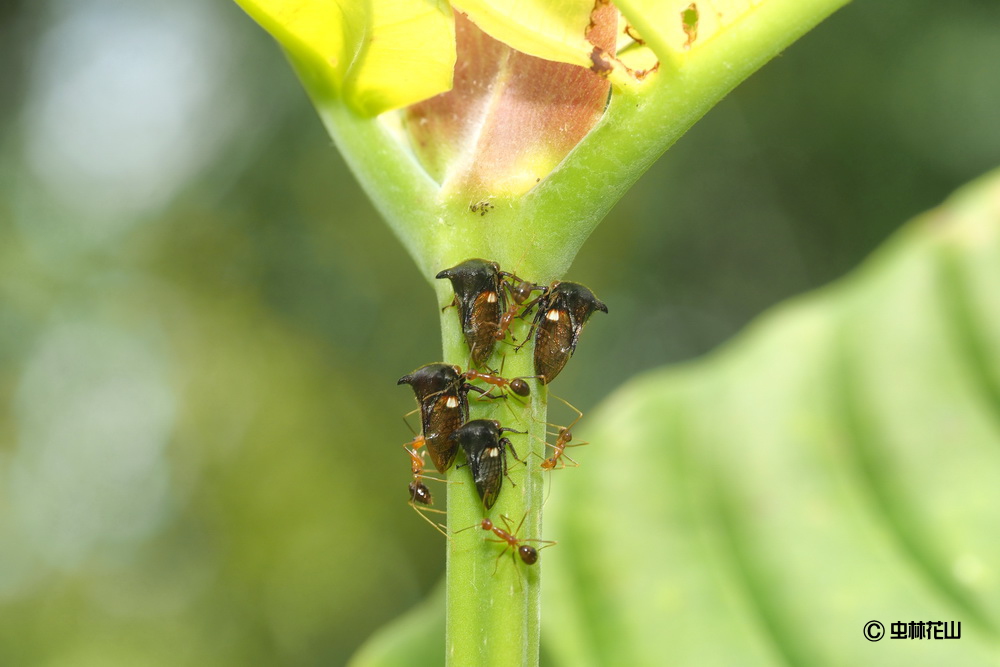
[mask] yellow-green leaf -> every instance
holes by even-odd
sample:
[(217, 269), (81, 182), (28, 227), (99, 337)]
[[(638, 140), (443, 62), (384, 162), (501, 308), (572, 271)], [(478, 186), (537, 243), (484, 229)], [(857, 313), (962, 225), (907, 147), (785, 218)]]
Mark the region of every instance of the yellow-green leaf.
[(335, 93), (354, 109), (365, 115), (372, 116), (387, 110), (404, 107), (450, 89), (456, 56), (453, 12), (444, 0), (371, 0), (364, 2), (353, 0), (235, 0), (239, 5), (264, 28), (299, 62), (310, 66), (315, 74), (328, 82)]
[[(639, 78), (656, 66), (656, 58), (648, 58), (646, 46), (661, 60), (674, 61), (685, 52), (695, 48), (726, 29), (737, 25), (756, 8), (768, 4), (767, 0), (615, 0), (614, 4), (625, 19), (621, 35), (635, 39), (642, 47), (628, 57), (617, 59), (613, 53), (594, 54), (594, 44), (588, 38), (592, 12), (608, 4), (602, 0), (529, 0), (513, 3), (502, 0), (456, 0), (453, 5), (468, 16), (484, 32), (517, 50), (540, 58), (588, 67), (603, 65), (612, 68), (611, 79), (615, 84), (627, 84), (630, 78)], [(634, 70), (625, 76), (622, 64)]]
[(590, 22), (590, 15), (595, 6), (594, 0), (538, 0), (512, 3), (507, 0), (457, 0), (451, 4), (460, 11), (466, 14), (483, 32), (517, 50), (539, 58), (587, 67), (593, 64), (590, 57), (593, 47), (586, 35)]
[(616, 0), (615, 4), (625, 17), (629, 24), (661, 59), (671, 59), (683, 52), (697, 47), (728, 26), (733, 25), (751, 9), (766, 2), (766, 0), (654, 0)]

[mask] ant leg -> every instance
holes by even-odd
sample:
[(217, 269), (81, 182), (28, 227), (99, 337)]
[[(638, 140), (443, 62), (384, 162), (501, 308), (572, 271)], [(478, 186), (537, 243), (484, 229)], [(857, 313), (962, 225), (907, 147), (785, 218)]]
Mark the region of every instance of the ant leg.
[[(551, 397), (555, 398), (577, 414), (576, 418), (564, 429), (569, 430), (574, 426), (583, 418), (583, 412), (570, 403), (565, 399), (555, 394), (550, 392)], [(554, 426), (553, 424), (549, 424)]]
[[(523, 516), (516, 529), (511, 534), (515, 536), (519, 533), (527, 516), (527, 512), (525, 512)], [(509, 530), (509, 517), (503, 516), (504, 521)]]
[[(569, 467), (579, 467), (579, 463), (577, 462), (564, 452), (560, 457), (559, 462), (560, 463), (559, 467), (560, 469), (568, 466), (567, 461), (573, 465)], [(579, 443), (575, 445), (566, 445), (569, 446), (577, 446), (584, 445), (590, 443)]]
[(419, 437), (416, 430), (412, 427), (407, 418), (415, 414), (420, 411), (420, 408), (418, 407), (405, 414), (402, 418), (405, 424), (412, 434)]
[[(478, 521), (472, 525), (455, 531), (452, 535), (458, 535), (459, 533), (463, 533), (468, 530), (472, 530), (474, 528), (483, 528), (483, 521)], [(488, 528), (484, 528), (484, 530), (489, 530)]]
[[(544, 308), (539, 308), (532, 319), (532, 323), (527, 334), (522, 342), (515, 347), (515, 351), (519, 351), (529, 341), (530, 341), (539, 323), (544, 311)], [(540, 300), (543, 297), (539, 297)]]
[(408, 503), (418, 515), (436, 530), (442, 534), (446, 539), (450, 540), (451, 538), (448, 534), (446, 525), (433, 521), (423, 513), (426, 511), (431, 511), (437, 513), (445, 514), (447, 512), (430, 508), (418, 508), (412, 501)]
[(551, 287), (544, 287), (541, 295), (535, 299), (525, 304), (525, 308), (522, 312), (521, 318), (537, 305), (537, 309), (533, 318), (531, 326), (523, 342), (515, 348), (518, 351), (531, 339), (537, 328), (539, 323), (547, 308), (548, 304), (548, 297)]
[(466, 527), (454, 532), (453, 534), (457, 535), (458, 534), (474, 528), (480, 527), (482, 526), (481, 522), (479, 522)]
[(505, 548), (502, 550), (495, 560), (495, 564), (492, 576), (495, 576), (499, 566), (500, 559), (506, 554), (509, 549), (511, 549), (511, 545), (505, 540), (495, 539), (489, 539), (488, 537), (487, 541), (493, 542), (504, 543), (506, 544)]
[[(504, 404), (507, 409), (509, 415), (515, 421), (519, 419), (519, 415), (515, 411), (513, 405), (509, 401), (505, 401)], [(501, 396), (506, 399), (510, 397), (507, 393)]]
[[(517, 540), (520, 542), (531, 542), (544, 544), (545, 546), (539, 548), (539, 550), (555, 545), (558, 542), (549, 540), (545, 540), (537, 538), (526, 538)], [(527, 516), (527, 511), (523, 516), (516, 529), (510, 534), (516, 537), (520, 531)], [(501, 517), (509, 531), (510, 526), (510, 522), (509, 518), (502, 514)]]
[(545, 545), (543, 546), (537, 547), (536, 551), (540, 551), (544, 549), (558, 544), (558, 541), (545, 540), (534, 538), (526, 538), (520, 541), (525, 542), (539, 543)]

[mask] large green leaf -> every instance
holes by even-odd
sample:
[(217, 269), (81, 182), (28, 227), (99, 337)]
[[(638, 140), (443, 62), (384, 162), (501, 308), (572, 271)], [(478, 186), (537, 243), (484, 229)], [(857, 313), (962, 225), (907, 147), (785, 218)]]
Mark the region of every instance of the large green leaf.
[[(710, 359), (632, 380), (605, 403), (581, 437), (594, 443), (574, 456), (583, 466), (555, 472), (544, 533), (561, 544), (545, 553), (543, 643), (560, 664), (810, 664), (996, 664), (1000, 651), (1000, 177), (999, 171), (953, 196), (944, 206), (918, 219), (850, 278), (768, 316)], [(961, 640), (891, 639), (893, 622), (961, 621)], [(877, 644), (865, 640), (862, 627), (872, 619), (883, 622), (887, 636)]]
[[(544, 534), (560, 544), (544, 552), (543, 650), (553, 663), (574, 665), (923, 664), (997, 664), (1000, 649), (1000, 171), (956, 194), (949, 202), (912, 223), (851, 278), (772, 313), (712, 358), (640, 377), (617, 391), (576, 435), (593, 443), (572, 453), (582, 466), (553, 471)], [(428, 655), (432, 641), (443, 647), (441, 606), (435, 614), (424, 607), (365, 647), (357, 664), (392, 664), (407, 655)], [(961, 639), (891, 639), (893, 622), (961, 621)], [(883, 622), (887, 636), (876, 644), (864, 639), (863, 628), (871, 619)]]

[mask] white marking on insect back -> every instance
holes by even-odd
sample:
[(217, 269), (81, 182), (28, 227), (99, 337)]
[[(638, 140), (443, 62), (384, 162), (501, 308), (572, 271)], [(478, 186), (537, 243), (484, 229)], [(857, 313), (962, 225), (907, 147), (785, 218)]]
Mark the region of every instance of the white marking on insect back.
[(546, 314), (546, 319), (553, 321), (558, 321), (560, 316), (560, 311), (557, 309), (550, 309)]
[(488, 292), (486, 296), (486, 299), (488, 303), (496, 303), (498, 299), (498, 296), (496, 292)]
[(499, 448), (488, 448), (488, 456), (492, 458), (498, 456), (500, 451)]
[(455, 408), (459, 406), (459, 399), (455, 396), (448, 396), (445, 403), (448, 408)]

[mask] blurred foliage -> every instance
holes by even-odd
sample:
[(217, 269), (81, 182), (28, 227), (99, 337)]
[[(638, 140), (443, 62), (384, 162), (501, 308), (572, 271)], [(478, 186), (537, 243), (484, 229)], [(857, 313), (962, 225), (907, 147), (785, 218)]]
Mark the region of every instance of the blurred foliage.
[[(559, 476), (546, 512), (547, 532), (558, 534), (560, 545), (545, 555), (543, 638), (557, 665), (827, 664), (906, 664), (996, 665), (1000, 616), (1000, 545), (993, 530), (1000, 520), (1000, 428), (1000, 170), (959, 191), (940, 207), (922, 215), (846, 279), (768, 314), (716, 354), (694, 363), (641, 375), (613, 393), (578, 436), (603, 446), (576, 450), (587, 465)], [(960, 641), (897, 641), (888, 637), (893, 622), (961, 622)], [(884, 624), (887, 640), (875, 646), (863, 638), (863, 625), (874, 618)]]
[[(913, 222), (880, 252), (843, 280), (771, 312), (715, 354), (692, 363), (640, 375), (614, 392), (573, 440), (603, 445), (571, 452), (588, 465), (549, 474), (555, 492), (546, 507), (546, 534), (559, 536), (559, 546), (545, 553), (543, 647), (552, 665), (866, 664), (877, 649), (881, 663), (900, 664), (996, 664), (1000, 547), (991, 529), (1000, 521), (1000, 496), (995, 485), (1000, 449), (1000, 294), (1000, 170), (996, 170)], [(419, 664), (443, 663), (444, 610), (433, 597), (373, 636), (351, 663), (358, 666), (407, 664), (409, 656), (427, 656)], [(939, 634), (959, 635), (956, 642), (889, 641), (875, 648), (861, 633), (872, 618), (883, 621), (887, 640), (895, 622), (948, 622)]]
[[(0, 664), (334, 664), (344, 661), (369, 633), (424, 598), (444, 569), (442, 540), (405, 506), (408, 460), (398, 446), (411, 436), (399, 416), (413, 408), (409, 393), (393, 386), (399, 376), (441, 355), (434, 302), (411, 263), (347, 174), (278, 48), (233, 4), (49, 0), (6, 3), (0, 11), (0, 123), (0, 618)], [(594, 288), (614, 314), (590, 327), (578, 353), (559, 379), (584, 411), (637, 371), (698, 356), (727, 339), (763, 308), (846, 273), (904, 220), (942, 200), (954, 188), (1000, 163), (1000, 81), (994, 76), (1000, 8), (995, 2), (906, 3), (873, 0), (848, 6), (747, 82), (695, 127), (637, 185), (584, 247), (570, 275)]]

